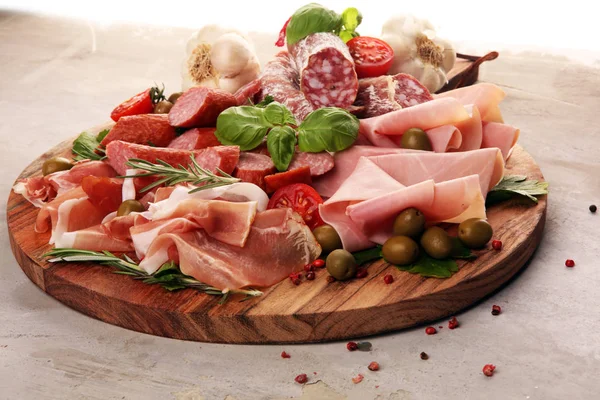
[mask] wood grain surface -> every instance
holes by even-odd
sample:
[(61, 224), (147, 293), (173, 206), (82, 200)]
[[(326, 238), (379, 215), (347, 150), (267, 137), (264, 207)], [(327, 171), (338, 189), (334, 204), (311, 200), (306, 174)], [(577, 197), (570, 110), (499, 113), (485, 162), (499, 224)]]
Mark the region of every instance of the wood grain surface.
[[(326, 270), (318, 270), (315, 281), (304, 281), (297, 287), (287, 279), (265, 290), (263, 296), (242, 302), (234, 297), (224, 304), (219, 304), (217, 298), (188, 289), (172, 292), (112, 273), (110, 268), (95, 265), (67, 263), (49, 265), (40, 256), (52, 248), (48, 244), (49, 234), (35, 234), (33, 227), (38, 210), (20, 196), (11, 191), (7, 208), (7, 221), (12, 250), (23, 271), (40, 288), (66, 305), (87, 315), (115, 325), (141, 332), (180, 339), (228, 343), (291, 343), (314, 342), (361, 337), (424, 324), (455, 313), (471, 305), (502, 286), (526, 264), (541, 240), (546, 216), (546, 196), (542, 197), (537, 205), (515, 200), (498, 204), (488, 209), (488, 219), (494, 229), (494, 238), (502, 240), (504, 247), (500, 252), (488, 248), (477, 252), (478, 258), (473, 261), (459, 261), (460, 271), (448, 279), (425, 278), (400, 271), (382, 261), (370, 264), (366, 278), (343, 282), (328, 283)], [(543, 180), (541, 171), (529, 154), (518, 145), (507, 164), (507, 174), (522, 174), (534, 179)], [(72, 140), (67, 140), (42, 155), (22, 172), (18, 179), (39, 175), (43, 161), (50, 157), (69, 154)], [(382, 280), (385, 274), (393, 274), (394, 282), (388, 285)]]

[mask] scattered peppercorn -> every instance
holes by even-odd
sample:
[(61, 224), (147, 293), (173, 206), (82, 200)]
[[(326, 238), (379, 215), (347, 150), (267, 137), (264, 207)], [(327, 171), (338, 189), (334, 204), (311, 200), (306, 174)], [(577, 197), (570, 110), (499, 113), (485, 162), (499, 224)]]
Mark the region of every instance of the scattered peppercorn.
[(299, 273), (291, 273), (289, 276), (290, 279), (294, 285), (299, 285), (301, 282), (300, 276), (301, 277)]
[(437, 333), (437, 331), (434, 327), (430, 326), (428, 327), (427, 327), (425, 331), (427, 335), (433, 335)]
[(359, 352), (360, 351), (371, 351), (372, 347), (372, 345), (370, 342), (366, 341), (364, 342), (358, 342), (357, 344)]
[(356, 278), (360, 279), (366, 277), (368, 274), (367, 270), (364, 268), (358, 268), (356, 275)]
[(487, 364), (483, 367), (483, 371), (482, 369), (484, 375), (490, 377), (494, 374), (494, 370), (496, 369), (496, 366), (491, 364)]
[(392, 275), (389, 274), (384, 276), (384, 281), (386, 284), (390, 284), (394, 282), (394, 279)]
[(493, 240), (492, 243), (492, 248), (497, 251), (501, 250), (503, 245), (501, 241), (499, 240)]
[(303, 384), (307, 382), (308, 380), (308, 378), (306, 374), (301, 374), (297, 376), (296, 375), (295, 381), (300, 384)]
[(327, 277), (327, 281), (328, 283), (332, 283), (336, 281), (336, 280), (333, 276), (329, 275)]
[(306, 273), (306, 279), (309, 280), (314, 280), (315, 278), (315, 272), (311, 271), (310, 271)]
[(362, 374), (358, 374), (356, 377), (352, 378), (352, 382), (355, 384), (357, 384), (361, 382), (362, 382), (362, 381), (364, 377)]
[(349, 342), (348, 342), (346, 346), (348, 351), (354, 351), (358, 349), (358, 346), (356, 342), (351, 342), (353, 341)]
[(567, 259), (565, 262), (566, 267), (567, 267), (571, 268), (575, 266), (575, 264), (574, 260), (570, 259)]
[(368, 369), (372, 371), (378, 371), (380, 367), (378, 363), (374, 361), (368, 365)]
[(597, 209), (597, 206), (595, 205), (590, 205), (589, 208), (590, 212), (595, 213), (596, 213)]
[(315, 271), (313, 270), (315, 269), (314, 265), (310, 264), (306, 264), (304, 267), (305, 272)]
[(291, 358), (291, 355), (284, 351), (282, 351), (281, 356), (282, 358), (286, 359)]
[(322, 259), (317, 259), (313, 261), (312, 264), (315, 268), (321, 268), (325, 267), (325, 261)]
[(456, 317), (452, 317), (448, 323), (448, 328), (452, 330), (458, 327), (459, 325), (459, 323)]
[(429, 358), (428, 354), (424, 352), (421, 352), (420, 355), (421, 360), (428, 360)]
[(492, 308), (492, 315), (496, 316), (500, 314), (502, 312), (501, 307), (497, 305), (493, 305)]

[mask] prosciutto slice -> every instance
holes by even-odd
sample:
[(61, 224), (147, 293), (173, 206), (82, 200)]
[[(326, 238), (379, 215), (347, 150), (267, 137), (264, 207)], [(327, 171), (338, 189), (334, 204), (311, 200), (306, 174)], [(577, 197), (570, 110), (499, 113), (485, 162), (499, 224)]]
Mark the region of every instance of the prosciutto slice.
[(311, 232), (299, 216), (290, 209), (272, 209), (257, 214), (244, 248), (223, 243), (211, 237), (202, 229), (184, 233), (167, 233), (159, 235), (152, 243), (145, 257), (139, 265), (151, 274), (169, 260), (169, 253), (176, 252), (182, 273), (220, 289), (236, 289), (249, 286), (270, 286), (282, 280), (291, 273), (299, 270), (320, 255), (321, 249)]
[(499, 107), (499, 103), (503, 100), (506, 95), (504, 91), (499, 87), (493, 84), (487, 83), (480, 83), (474, 85), (448, 91), (434, 96), (436, 99), (449, 98), (455, 99), (464, 105), (468, 105), (473, 104), (478, 107), (481, 114), (482, 121), (489, 122), (503, 122), (502, 116)]
[(519, 129), (509, 125), (493, 122), (483, 122), (483, 133), (482, 148), (499, 148), (505, 160), (509, 158), (516, 143), (517, 143), (520, 133)]

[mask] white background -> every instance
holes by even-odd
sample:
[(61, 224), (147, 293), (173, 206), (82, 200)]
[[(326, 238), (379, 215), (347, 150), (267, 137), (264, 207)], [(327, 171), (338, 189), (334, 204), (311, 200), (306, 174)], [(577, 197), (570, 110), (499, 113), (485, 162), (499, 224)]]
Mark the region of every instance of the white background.
[[(594, 2), (582, 0), (554, 2), (550, 0), (543, 1), (509, 0), (478, 1), (398, 0), (378, 1), (324, 0), (319, 2), (341, 13), (345, 7), (354, 6), (363, 12), (364, 19), (359, 31), (363, 35), (378, 36), (381, 25), (390, 14), (409, 13), (429, 19), (437, 27), (440, 34), (455, 42), (459, 51), (476, 50), (480, 51), (491, 50), (534, 51), (565, 55), (590, 64), (600, 65), (600, 15)], [(109, 0), (80, 1), (66, 0), (0, 0), (0, 8), (23, 10), (85, 19), (108, 24), (119, 22), (127, 22), (196, 28), (211, 23), (232, 26), (245, 31), (278, 32), (284, 22), (293, 11), (311, 0), (274, 1), (178, 0), (145, 1)]]

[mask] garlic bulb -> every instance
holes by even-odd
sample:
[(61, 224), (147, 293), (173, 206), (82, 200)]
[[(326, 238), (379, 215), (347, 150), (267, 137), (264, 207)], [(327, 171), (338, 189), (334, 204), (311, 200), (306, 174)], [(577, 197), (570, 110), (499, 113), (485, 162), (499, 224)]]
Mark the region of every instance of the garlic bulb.
[(434, 27), (428, 20), (418, 19), (410, 15), (394, 16), (383, 25), (381, 39), (387, 42), (394, 51), (394, 60), (388, 74), (406, 73), (413, 76), (432, 92), (439, 90), (447, 81), (446, 74), (453, 68), (456, 58), (456, 54), (451, 43), (437, 36)]
[(236, 30), (223, 28), (213, 25), (208, 25), (196, 32), (189, 40), (186, 47), (186, 57), (182, 65), (182, 89), (186, 90), (195, 86), (201, 86), (217, 88), (233, 93), (247, 83), (257, 78), (260, 72), (260, 64), (249, 39)]

